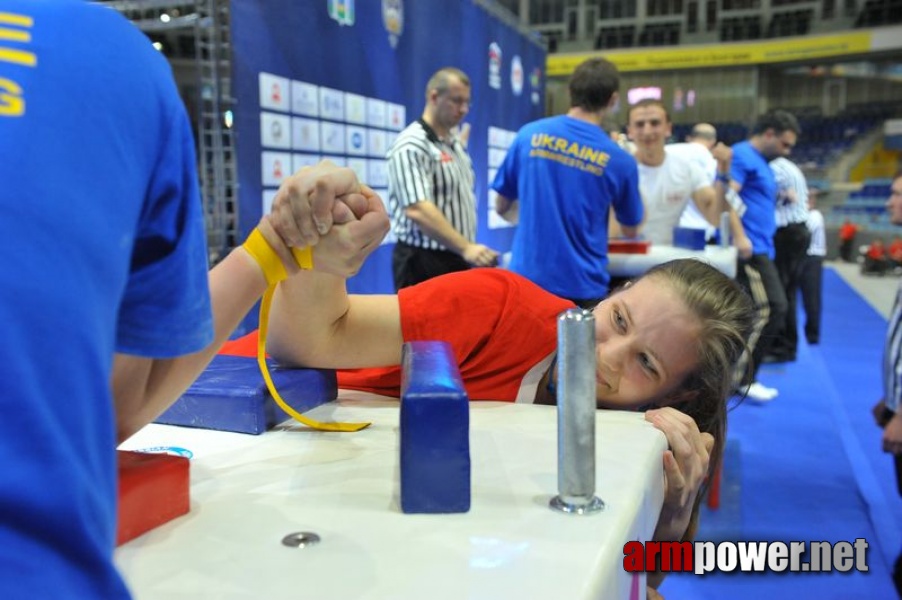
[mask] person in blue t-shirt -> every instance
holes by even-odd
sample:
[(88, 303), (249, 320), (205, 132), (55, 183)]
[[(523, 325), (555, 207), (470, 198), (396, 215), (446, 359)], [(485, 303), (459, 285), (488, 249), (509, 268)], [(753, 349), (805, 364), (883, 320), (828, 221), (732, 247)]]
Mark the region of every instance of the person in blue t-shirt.
[(491, 185), (497, 193), (495, 209), (502, 217), (518, 224), (513, 241), (510, 269), (526, 277), (546, 290), (586, 308), (591, 308), (607, 295), (610, 279), (607, 269), (609, 215), (612, 209), (624, 236), (635, 237), (643, 216), (643, 206), (639, 194), (637, 165), (635, 160), (615, 143), (602, 127), (607, 112), (617, 101), (619, 74), (614, 64), (600, 58), (585, 60), (576, 68), (569, 82), (571, 107), (566, 114), (541, 119), (521, 127)]
[[(113, 10), (80, 0), (6, 0), (2, 7), (5, 35), (0, 42), (0, 250), (5, 258), (0, 268), (0, 329), (4, 337), (0, 363), (0, 598), (116, 599), (130, 596), (112, 561), (116, 531), (116, 444), (159, 415), (186, 389), (268, 286), (268, 273), (246, 248), (233, 251), (208, 274), (206, 241), (190, 125), (167, 63), (144, 35)], [(273, 215), (262, 218), (258, 232), (286, 274), (300, 270), (288, 247), (315, 244), (313, 268), (350, 275), (389, 227), (382, 203), (348, 171), (326, 164), (293, 175), (275, 198)], [(313, 210), (322, 224), (323, 238), (312, 221)]]
[(748, 289), (759, 308), (761, 324), (749, 344), (753, 349), (748, 366), (745, 362), (740, 365), (737, 378), (741, 378), (743, 391), (752, 399), (760, 401), (771, 401), (778, 393), (776, 389), (767, 387), (757, 381), (757, 372), (774, 339), (779, 334), (785, 320), (788, 307), (786, 295), (773, 260), (775, 255), (774, 238), (776, 224), (777, 182), (768, 162), (777, 157), (789, 155), (801, 132), (798, 121), (790, 112), (775, 110), (760, 116), (753, 127), (749, 139), (734, 145), (731, 169), (731, 187), (736, 193), (731, 198), (745, 236), (751, 242), (750, 257), (741, 247), (736, 279)]

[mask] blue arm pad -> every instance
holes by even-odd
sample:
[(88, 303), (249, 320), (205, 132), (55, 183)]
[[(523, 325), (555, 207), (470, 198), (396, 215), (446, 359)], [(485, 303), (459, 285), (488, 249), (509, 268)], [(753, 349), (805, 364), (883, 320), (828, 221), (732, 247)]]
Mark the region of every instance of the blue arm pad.
[(466, 512), (470, 509), (471, 487), (471, 467), (469, 449), (469, 401), (450, 345), (444, 342), (421, 341), (406, 343), (403, 348), (400, 418), (400, 470), (401, 508), (404, 513), (455, 513)]
[[(291, 417), (277, 405), (267, 389), (259, 370), (256, 358), (239, 356), (217, 355), (186, 393), (166, 411), (156, 419), (157, 423), (253, 434), (260, 434)], [(270, 362), (270, 371), (276, 388), (287, 403), (300, 413), (337, 398), (336, 374), (331, 370), (277, 367)]]
[(673, 232), (673, 246), (686, 249), (695, 250), (704, 250), (706, 243), (706, 231), (703, 229), (698, 229), (679, 227), (674, 227)]

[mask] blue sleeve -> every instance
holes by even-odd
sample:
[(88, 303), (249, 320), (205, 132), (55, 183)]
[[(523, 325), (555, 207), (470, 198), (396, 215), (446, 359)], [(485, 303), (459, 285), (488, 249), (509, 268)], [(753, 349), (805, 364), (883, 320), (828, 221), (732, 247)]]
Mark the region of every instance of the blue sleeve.
[(161, 138), (158, 164), (151, 178), (140, 219), (136, 229), (130, 276), (121, 302), (117, 331), (117, 351), (142, 356), (162, 358), (174, 357), (200, 350), (213, 340), (213, 323), (208, 281), (206, 238), (197, 177), (193, 140), (187, 116), (180, 103), (164, 130), (170, 134)]
[(623, 186), (618, 197), (614, 200), (613, 206), (616, 218), (619, 223), (626, 226), (637, 226), (643, 221), (644, 207), (639, 192), (638, 169), (636, 161), (631, 158), (622, 162), (621, 166), (625, 176), (623, 182)]
[(747, 161), (748, 156), (740, 145), (738, 148), (734, 146), (734, 152), (732, 156), (731, 167), (731, 179), (736, 182), (742, 187), (745, 183), (749, 168)]
[(497, 172), (491, 185), (492, 189), (502, 196), (511, 200), (517, 200), (519, 196), (517, 181), (518, 169), (519, 144), (520, 136), (518, 134), (508, 150), (502, 163), (499, 167)]

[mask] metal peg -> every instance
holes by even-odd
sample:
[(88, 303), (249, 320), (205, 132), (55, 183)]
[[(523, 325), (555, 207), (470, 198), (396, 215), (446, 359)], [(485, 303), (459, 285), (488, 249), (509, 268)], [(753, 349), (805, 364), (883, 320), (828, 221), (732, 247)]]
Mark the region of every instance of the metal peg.
[(558, 317), (558, 368), (557, 390), (558, 440), (558, 494), (549, 503), (553, 509), (572, 514), (590, 514), (604, 509), (604, 502), (595, 495), (595, 425), (596, 421), (595, 318), (591, 311), (570, 308)]

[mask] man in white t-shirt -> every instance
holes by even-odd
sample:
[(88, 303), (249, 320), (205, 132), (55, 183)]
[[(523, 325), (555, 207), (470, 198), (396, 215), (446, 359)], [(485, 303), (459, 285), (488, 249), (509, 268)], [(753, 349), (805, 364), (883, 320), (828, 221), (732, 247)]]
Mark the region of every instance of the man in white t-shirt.
[(648, 99), (633, 105), (628, 111), (628, 135), (636, 146), (635, 157), (639, 165), (639, 182), (640, 192), (645, 208), (645, 218), (639, 232), (654, 244), (673, 244), (673, 228), (677, 226), (684, 209), (692, 201), (711, 226), (717, 226), (722, 212), (728, 209), (724, 196), (728, 181), (730, 155), (729, 148), (722, 146), (717, 149), (715, 178), (713, 182), (701, 165), (681, 155), (667, 152), (665, 146), (666, 141), (672, 134), (672, 125), (667, 110), (660, 101)]
[[(820, 192), (818, 188), (811, 187), (808, 191), (808, 216), (806, 225), (811, 235), (807, 254), (800, 267), (799, 278), (799, 284), (805, 316), (804, 332), (807, 342), (811, 345), (819, 344), (820, 334), (822, 295), (822, 279), (823, 263), (827, 252), (824, 217), (816, 207), (816, 200)], [(787, 327), (796, 327), (795, 319), (787, 323)]]

